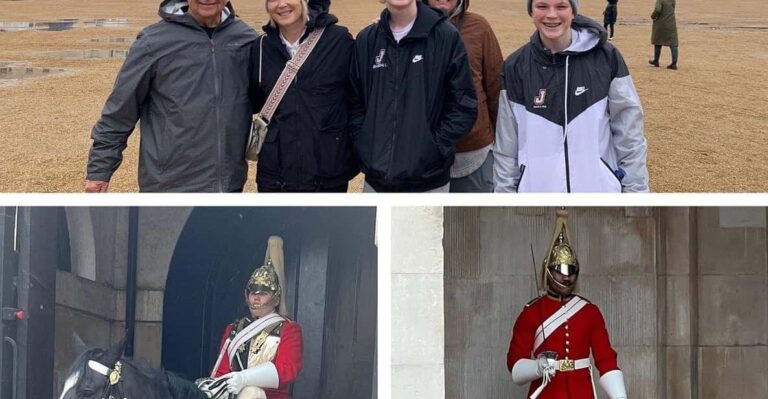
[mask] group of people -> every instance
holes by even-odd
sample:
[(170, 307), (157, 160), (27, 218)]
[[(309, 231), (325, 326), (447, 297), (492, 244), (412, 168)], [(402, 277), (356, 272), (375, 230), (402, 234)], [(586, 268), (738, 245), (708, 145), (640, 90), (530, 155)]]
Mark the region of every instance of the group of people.
[[(276, 105), (257, 160), (256, 181), (259, 192), (347, 192), (349, 181), (361, 171), (366, 175), (363, 192), (649, 192), (642, 107), (625, 62), (598, 23), (578, 13), (579, 0), (527, 0), (526, 4), (536, 29), (529, 42), (504, 60), (495, 34), (485, 18), (469, 11), (469, 0), (379, 0), (386, 5), (377, 22), (365, 28), (354, 38), (329, 11), (330, 0), (264, 0), (269, 20), (260, 35), (239, 18), (229, 0), (163, 0), (158, 11), (163, 20), (142, 30), (132, 47), (93, 131), (85, 187), (87, 192), (106, 192), (136, 123), (140, 121), (139, 186), (142, 192), (242, 192), (249, 169), (245, 154), (252, 117), (266, 105)], [(315, 36), (319, 37), (304, 62), (293, 57)], [(280, 98), (272, 93), (287, 86)]]

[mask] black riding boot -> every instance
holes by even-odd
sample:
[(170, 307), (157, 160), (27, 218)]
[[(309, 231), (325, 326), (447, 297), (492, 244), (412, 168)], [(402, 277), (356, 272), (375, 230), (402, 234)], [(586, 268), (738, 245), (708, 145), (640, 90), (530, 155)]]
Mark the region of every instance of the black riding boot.
[(677, 70), (678, 52), (678, 46), (670, 46), (672, 60), (671, 64), (667, 66), (668, 69)]

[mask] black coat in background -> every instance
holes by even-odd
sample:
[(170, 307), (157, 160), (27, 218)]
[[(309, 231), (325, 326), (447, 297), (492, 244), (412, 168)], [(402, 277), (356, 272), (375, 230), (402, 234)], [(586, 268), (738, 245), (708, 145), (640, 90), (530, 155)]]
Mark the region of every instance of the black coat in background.
[(609, 0), (603, 14), (605, 19), (603, 19), (604, 25), (616, 24), (617, 20), (617, 0)]
[[(347, 87), (349, 66), (353, 51), (354, 41), (347, 28), (336, 25), (337, 18), (327, 13), (321, 13), (316, 17), (312, 17), (302, 41), (306, 40), (314, 27), (326, 26), (325, 32), (289, 87), (269, 124), (268, 133), (259, 156), (256, 179), (259, 191), (317, 191), (345, 184), (358, 173), (358, 168), (354, 162), (347, 127)], [(290, 57), (276, 28), (265, 26), (266, 36), (257, 40), (252, 53), (253, 68), (251, 83), (251, 95), (255, 113), (260, 111)], [(261, 84), (259, 77), (261, 64)]]

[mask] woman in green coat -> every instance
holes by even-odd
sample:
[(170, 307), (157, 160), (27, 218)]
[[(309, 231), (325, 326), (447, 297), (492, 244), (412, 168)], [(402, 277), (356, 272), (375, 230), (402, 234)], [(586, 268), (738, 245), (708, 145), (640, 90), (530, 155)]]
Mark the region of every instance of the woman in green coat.
[(653, 22), (651, 42), (654, 46), (654, 59), (648, 61), (652, 65), (659, 68), (659, 59), (662, 46), (669, 46), (671, 51), (672, 63), (666, 67), (675, 70), (677, 69), (678, 51), (678, 39), (675, 14), (675, 6), (676, 0), (656, 0), (655, 8), (651, 16)]

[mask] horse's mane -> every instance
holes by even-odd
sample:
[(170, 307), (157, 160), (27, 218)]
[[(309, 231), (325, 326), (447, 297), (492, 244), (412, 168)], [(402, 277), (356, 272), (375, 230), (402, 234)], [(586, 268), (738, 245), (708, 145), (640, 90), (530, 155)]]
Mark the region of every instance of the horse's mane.
[(178, 376), (172, 372), (164, 371), (168, 380), (169, 388), (173, 399), (179, 399), (209, 399), (197, 386), (185, 379)]
[(208, 399), (208, 397), (193, 383), (171, 372), (152, 367), (144, 362), (136, 359), (128, 358), (122, 358), (122, 362), (132, 367), (151, 381), (161, 387), (163, 382), (167, 382), (167, 387), (170, 393), (172, 399)]
[[(171, 395), (171, 399), (208, 399), (206, 395), (193, 383), (171, 372), (152, 367), (143, 361), (125, 357), (120, 359), (125, 368), (129, 368), (138, 374), (146, 378), (149, 386), (159, 392), (167, 388)], [(103, 354), (104, 350), (97, 348), (92, 348), (80, 354), (70, 367), (69, 374), (70, 375), (77, 371), (84, 372), (88, 360), (97, 358)]]

